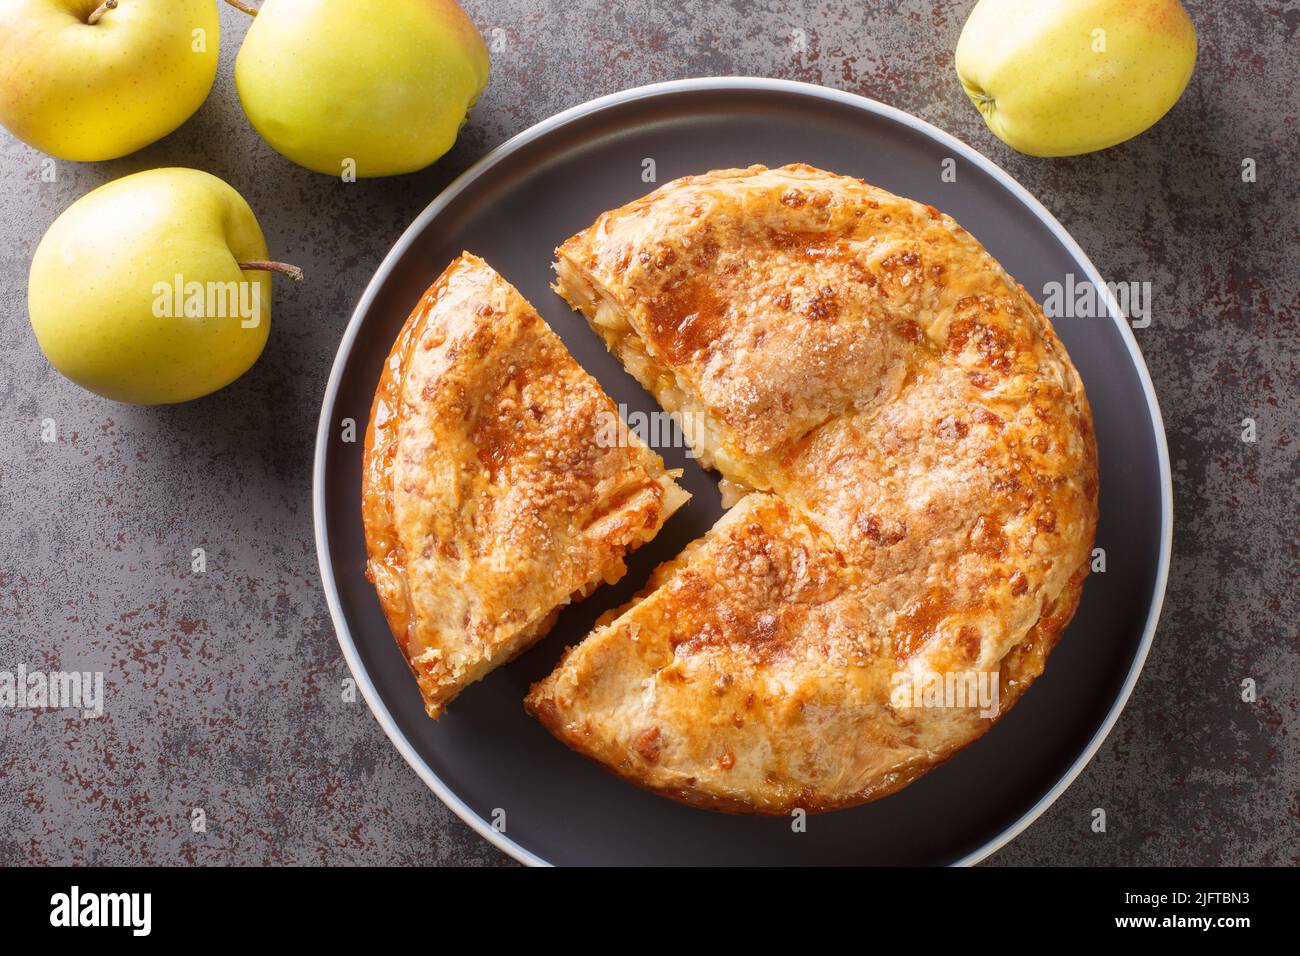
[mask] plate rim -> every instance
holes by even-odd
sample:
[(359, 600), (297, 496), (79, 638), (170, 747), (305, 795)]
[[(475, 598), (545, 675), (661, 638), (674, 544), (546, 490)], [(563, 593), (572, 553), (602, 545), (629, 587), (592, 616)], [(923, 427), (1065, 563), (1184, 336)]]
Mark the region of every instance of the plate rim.
[(850, 106), (893, 121), (918, 132), (948, 148), (985, 172), (1037, 217), (1083, 268), (1093, 287), (1105, 291), (1107, 310), (1133, 360), (1152, 420), (1161, 486), (1160, 550), (1150, 606), (1142, 637), (1123, 686), (1091, 740), (1051, 789), (999, 834), (952, 865), (973, 866), (1013, 840), (1043, 814), (1078, 777), (1109, 735), (1129, 699), (1148, 656), (1165, 598), (1172, 551), (1173, 521), (1173, 490), (1167, 439), (1155, 389), (1135, 336), (1094, 264), (1060, 222), (1025, 187), (988, 157), (953, 135), (905, 111), (862, 95), (800, 81), (763, 77), (721, 76), (672, 80), (633, 87), (575, 105), (538, 122), (496, 146), (460, 174), (424, 208), (398, 238), (376, 268), (351, 315), (341, 337), (323, 396), (313, 456), (312, 499), (314, 537), (323, 588), (338, 643), (373, 716), (406, 762), (444, 804), (488, 842), (522, 864), (547, 867), (552, 864), (490, 826), (438, 777), (401, 731), (367, 673), (341, 608), (326, 539), (324, 479), (327, 448), (342, 374), (365, 316), (399, 259), (429, 223), (467, 187), (520, 147), (590, 113), (630, 101), (689, 91), (764, 91), (797, 94)]

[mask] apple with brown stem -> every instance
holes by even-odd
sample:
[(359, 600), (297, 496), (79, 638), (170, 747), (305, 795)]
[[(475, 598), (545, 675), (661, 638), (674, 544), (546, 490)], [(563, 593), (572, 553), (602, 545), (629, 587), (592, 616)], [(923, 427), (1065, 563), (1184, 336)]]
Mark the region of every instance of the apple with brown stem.
[(219, 178), (194, 169), (166, 168), (137, 173), (96, 188), (64, 211), (46, 232), (33, 258), (29, 278), (28, 303), (30, 319), (43, 352), (56, 369), (85, 388), (118, 401), (146, 404), (175, 403), (203, 396), (232, 382), (254, 364), (267, 340), (271, 315), (271, 272), (301, 280), (301, 268), (269, 259), (263, 234), (250, 207), (235, 190)]

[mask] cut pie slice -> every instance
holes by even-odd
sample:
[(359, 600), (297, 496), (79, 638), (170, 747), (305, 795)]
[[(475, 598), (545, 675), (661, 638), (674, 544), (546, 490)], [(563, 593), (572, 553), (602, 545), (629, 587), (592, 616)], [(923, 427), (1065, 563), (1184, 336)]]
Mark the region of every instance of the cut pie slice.
[(418, 682), (428, 714), (435, 718), (460, 691), (541, 638), (564, 605), (625, 574), (624, 555), (652, 538), (687, 497), (657, 456), (620, 424), (617, 409), (598, 383), (577, 365), (558, 338), (522, 296), (482, 260), (467, 253), (451, 263), (410, 314), (387, 359), (374, 400), (364, 449), (363, 512), (369, 555), (367, 574), (374, 584), (392, 630)]

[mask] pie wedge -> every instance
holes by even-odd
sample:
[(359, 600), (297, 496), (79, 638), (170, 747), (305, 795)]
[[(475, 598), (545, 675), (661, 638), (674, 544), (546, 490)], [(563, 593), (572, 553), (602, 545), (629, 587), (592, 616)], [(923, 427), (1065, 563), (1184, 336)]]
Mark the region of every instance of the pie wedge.
[(369, 557), (367, 568), (393, 633), (416, 678), (429, 715), (436, 718), (460, 691), (531, 645), (547, 631), (564, 605), (625, 574), (624, 555), (652, 538), (688, 496), (665, 470), (661, 459), (618, 423), (618, 411), (599, 385), (577, 365), (558, 338), (522, 296), (482, 260), (467, 253), (452, 262), (420, 300), (400, 332), (383, 369), (366, 434), (363, 471), (363, 514)]

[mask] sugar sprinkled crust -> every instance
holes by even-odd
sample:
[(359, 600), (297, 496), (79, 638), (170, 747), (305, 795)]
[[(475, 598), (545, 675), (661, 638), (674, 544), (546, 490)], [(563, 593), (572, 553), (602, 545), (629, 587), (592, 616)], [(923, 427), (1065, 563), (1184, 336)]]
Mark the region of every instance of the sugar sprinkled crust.
[(554, 333), (519, 293), (479, 258), (466, 254), (455, 260), (421, 298), (393, 345), (375, 394), (364, 450), (362, 507), (369, 557), (367, 568), (393, 632), (416, 677), (430, 717), (437, 717), (456, 694), (542, 637), (564, 604), (624, 575), (623, 555), (651, 538), (687, 496), (664, 470), (662, 460), (625, 430), (611, 429), (618, 410), (597, 383), (577, 365)]
[[(639, 599), (603, 624), (530, 693), (526, 704), (561, 740), (636, 783), (692, 804), (737, 812), (780, 813), (848, 807), (895, 791), (981, 735), (1030, 685), (1078, 605), (1096, 525), (1097, 465), (1091, 413), (1077, 373), (1039, 306), (963, 228), (939, 211), (850, 178), (798, 165), (718, 171), (678, 180), (601, 218), (557, 249), (557, 288), (665, 407), (703, 420), (696, 432), (703, 460), (748, 495), (679, 558), (660, 570)], [(900, 706), (893, 692), (907, 675), (993, 675), (1000, 693), (992, 720), (973, 707)]]

